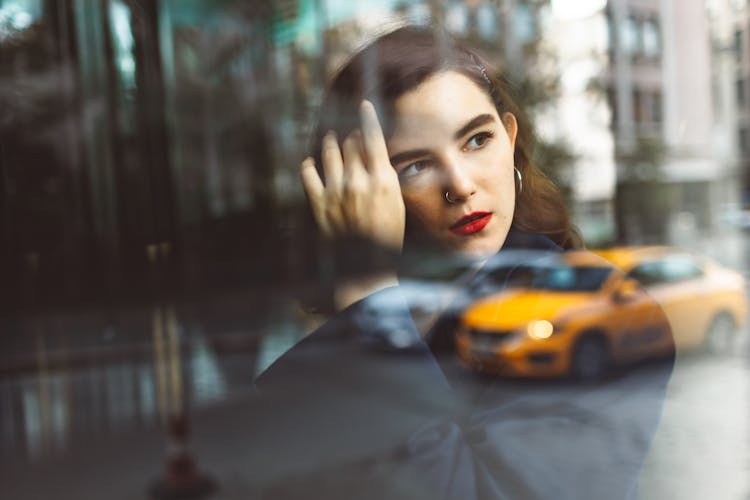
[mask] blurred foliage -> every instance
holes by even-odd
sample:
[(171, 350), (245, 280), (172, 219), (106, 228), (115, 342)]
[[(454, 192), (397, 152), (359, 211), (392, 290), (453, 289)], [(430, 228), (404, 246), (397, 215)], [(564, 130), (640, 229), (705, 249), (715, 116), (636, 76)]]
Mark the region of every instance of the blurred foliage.
[(619, 168), (614, 201), (618, 243), (656, 243), (661, 242), (668, 229), (667, 225), (672, 211), (674, 192), (674, 186), (663, 180), (661, 167), (666, 159), (668, 148), (659, 136), (638, 136), (634, 145), (628, 148), (620, 146), (616, 147), (615, 156)]
[(521, 106), (528, 114), (549, 104), (559, 97), (560, 93), (560, 79), (559, 75), (544, 76), (537, 73), (526, 74), (517, 86), (516, 91)]
[(569, 204), (573, 201), (573, 188), (569, 174), (573, 164), (577, 161), (578, 157), (566, 142), (562, 141), (550, 141), (538, 140), (535, 146), (534, 153), (534, 162), (543, 172), (553, 180), (558, 187)]
[(642, 181), (658, 181), (662, 179), (661, 171), (661, 167), (665, 160), (668, 152), (667, 147), (661, 138), (657, 136), (638, 136), (635, 145), (629, 148), (617, 147), (615, 152), (615, 156), (617, 163), (623, 166), (625, 171), (619, 176), (620, 180), (625, 181), (641, 180)]
[(560, 189), (568, 202), (572, 202), (573, 189), (570, 183), (569, 172), (578, 157), (567, 142), (561, 139), (553, 140), (547, 140), (539, 136), (533, 128), (534, 115), (555, 103), (560, 94), (560, 82), (559, 75), (545, 75), (535, 72), (528, 72), (524, 77), (516, 91), (519, 105), (530, 118), (533, 135), (536, 141), (534, 146), (533, 159), (537, 167), (553, 180)]
[(540, 58), (549, 59), (555, 56), (547, 52), (541, 52), (540, 44), (541, 40), (537, 37), (524, 47), (525, 58), (528, 61), (520, 81), (514, 85), (514, 96), (519, 106), (527, 116), (534, 141), (533, 160), (538, 168), (553, 180), (560, 189), (568, 203), (572, 202), (573, 189), (569, 173), (572, 167), (579, 157), (565, 140), (561, 139), (551, 140), (546, 139), (537, 134), (534, 125), (534, 116), (556, 103), (560, 95), (560, 75), (535, 71), (535, 60)]

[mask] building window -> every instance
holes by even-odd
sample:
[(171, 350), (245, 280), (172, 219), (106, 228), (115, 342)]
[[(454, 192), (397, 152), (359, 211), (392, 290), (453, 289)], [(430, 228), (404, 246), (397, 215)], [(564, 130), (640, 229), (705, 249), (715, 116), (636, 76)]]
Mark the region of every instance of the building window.
[(736, 80), (736, 101), (738, 106), (744, 107), (746, 103), (747, 99), (746, 92), (746, 83), (744, 78), (740, 78)]
[(535, 15), (530, 5), (526, 2), (517, 5), (514, 14), (513, 12), (514, 34), (519, 41), (523, 44), (530, 42), (535, 38), (537, 29), (535, 22)]
[(412, 20), (415, 24), (422, 25), (428, 25), (430, 21), (430, 14), (429, 5), (422, 3), (416, 3), (418, 4), (413, 4), (410, 10), (410, 15)]
[(632, 17), (628, 17), (623, 24), (621, 37), (622, 41), (622, 48), (625, 53), (631, 55), (635, 55), (639, 50), (639, 40), (640, 36), (639, 31), (640, 31), (638, 21)]
[(645, 122), (644, 109), (643, 102), (644, 98), (644, 94), (639, 88), (634, 88), (632, 96), (633, 108), (633, 118), (635, 122), (639, 124)]
[(657, 124), (661, 123), (663, 119), (663, 115), (662, 110), (663, 104), (662, 93), (659, 91), (654, 91), (651, 97), (651, 119), (653, 123)]
[(611, 113), (611, 119), (610, 126), (612, 130), (617, 130), (617, 123), (618, 117), (617, 110), (616, 95), (616, 91), (614, 87), (610, 85), (607, 89), (607, 97), (608, 103)]
[(738, 148), (740, 153), (744, 154), (748, 153), (749, 147), (750, 146), (749, 142), (750, 136), (749, 138), (748, 130), (747, 126), (741, 126), (738, 130)]
[(445, 17), (445, 23), (447, 28), (451, 33), (458, 34), (466, 34), (469, 26), (468, 12), (466, 6), (462, 4), (452, 4), (447, 10)]
[[(626, 18), (620, 29), (620, 35), (622, 51), (636, 59), (653, 61), (659, 57), (661, 52), (661, 38), (660, 25), (657, 17), (652, 14), (641, 14), (635, 13)], [(611, 37), (617, 34), (610, 32), (610, 45), (612, 42)]]
[(497, 37), (498, 33), (496, 11), (489, 3), (483, 3), (477, 10), (477, 28), (481, 37), (485, 39), (491, 40)]
[(740, 30), (736, 30), (734, 34), (734, 46), (735, 58), (737, 62), (741, 62), (743, 57), (743, 32)]
[(643, 55), (648, 58), (655, 58), (659, 56), (661, 48), (660, 45), (660, 32), (658, 23), (655, 19), (651, 19), (644, 22), (641, 29), (642, 37), (642, 47)]
[(648, 135), (658, 133), (658, 127), (661, 123), (663, 114), (662, 111), (663, 101), (661, 91), (634, 87), (632, 97), (633, 120), (640, 132)]

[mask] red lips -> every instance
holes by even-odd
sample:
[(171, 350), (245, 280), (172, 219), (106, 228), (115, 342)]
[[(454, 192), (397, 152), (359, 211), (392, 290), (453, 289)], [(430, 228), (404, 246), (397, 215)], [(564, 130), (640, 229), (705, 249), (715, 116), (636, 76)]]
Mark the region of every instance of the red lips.
[(460, 236), (469, 236), (483, 230), (491, 220), (493, 214), (489, 212), (474, 212), (466, 216), (465, 216), (460, 219), (450, 227), (451, 232)]

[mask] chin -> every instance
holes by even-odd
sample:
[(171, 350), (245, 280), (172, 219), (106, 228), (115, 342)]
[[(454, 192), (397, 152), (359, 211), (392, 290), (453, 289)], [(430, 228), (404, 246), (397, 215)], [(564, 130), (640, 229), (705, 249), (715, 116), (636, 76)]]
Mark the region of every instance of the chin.
[(482, 259), (490, 257), (497, 253), (501, 248), (504, 242), (505, 237), (501, 240), (495, 239), (484, 238), (482, 239), (468, 242), (465, 244), (453, 249), (454, 252), (472, 258)]
[(466, 257), (470, 259), (481, 259), (490, 257), (498, 252), (502, 247), (507, 236), (507, 230), (500, 234), (484, 234), (471, 237), (453, 237), (445, 238), (445, 236), (438, 237), (433, 234), (411, 232), (407, 234), (405, 241), (405, 252), (418, 252), (423, 251), (432, 252), (436, 251)]

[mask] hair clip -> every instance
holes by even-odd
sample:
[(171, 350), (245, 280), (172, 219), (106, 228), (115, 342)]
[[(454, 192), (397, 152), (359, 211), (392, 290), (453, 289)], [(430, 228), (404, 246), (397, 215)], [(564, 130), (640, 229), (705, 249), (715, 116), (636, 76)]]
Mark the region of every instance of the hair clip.
[(480, 71), (483, 78), (489, 89), (490, 93), (493, 98), (497, 98), (495, 86), (492, 82), (487, 73), (485, 67), (478, 59), (474, 54), (470, 54), (471, 59)]
[(480, 62), (477, 58), (473, 53), (469, 53), (471, 59), (480, 71), (484, 80), (488, 85), (488, 86), (492, 87), (491, 81), (488, 76), (485, 69), (484, 65), (480, 63)]

